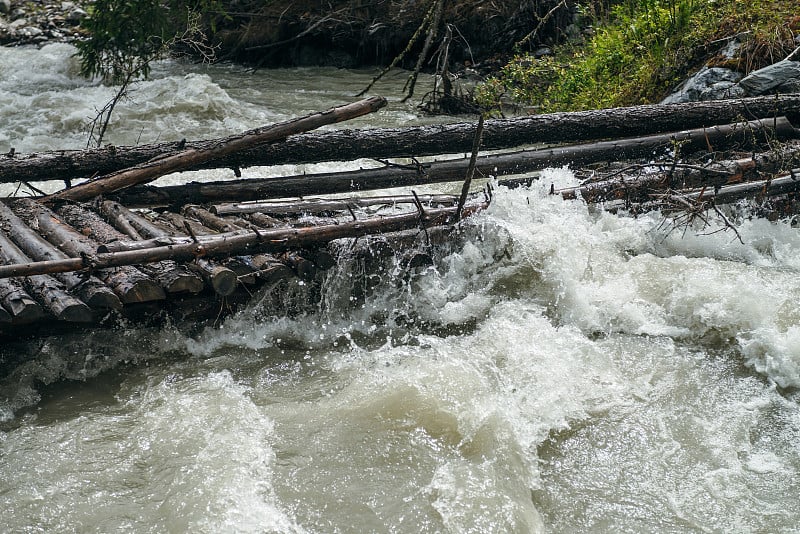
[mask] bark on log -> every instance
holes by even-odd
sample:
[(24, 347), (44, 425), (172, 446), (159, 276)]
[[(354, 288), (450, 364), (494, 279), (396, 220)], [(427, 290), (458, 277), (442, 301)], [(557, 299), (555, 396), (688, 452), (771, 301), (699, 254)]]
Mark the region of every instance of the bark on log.
[[(84, 268), (95, 269), (93, 258), (99, 244), (78, 232), (59, 219), (53, 212), (35, 201), (27, 199), (20, 199), (15, 206), (24, 211), (24, 215), (20, 211), (16, 212), (24, 219), (29, 215), (36, 221), (38, 229), (43, 233), (45, 238), (72, 257), (64, 260), (50, 260), (63, 262), (78, 261)], [(130, 264), (113, 269), (106, 269), (101, 264), (93, 273), (114, 291), (124, 304), (129, 303), (145, 302), (164, 299), (165, 295), (160, 286)]]
[[(446, 224), (454, 216), (455, 208), (427, 209), (423, 215), (416, 212), (308, 228), (279, 229), (231, 234), (219, 234), (215, 236), (198, 236), (197, 242), (189, 238), (157, 238), (150, 241), (152, 248), (141, 249), (142, 242), (128, 242), (134, 250), (110, 253), (99, 253), (89, 261), (85, 257), (0, 267), (0, 278), (79, 270), (93, 265), (97, 267), (109, 267), (159, 261), (164, 259), (189, 260), (199, 255), (214, 257), (227, 256), (239, 253), (251, 253), (255, 251), (280, 252), (319, 246), (336, 239), (358, 237), (381, 232), (395, 232), (416, 227), (425, 227)], [(465, 207), (465, 217), (485, 208), (485, 204)]]
[(380, 97), (373, 97), (360, 101), (250, 132), (226, 139), (206, 149), (188, 149), (173, 155), (166, 156), (142, 165), (98, 178), (43, 198), (44, 202), (54, 202), (62, 200), (85, 200), (138, 184), (147, 183), (167, 174), (193, 168), (213, 160), (221, 158), (268, 143), (276, 141), (329, 124), (344, 121), (376, 111), (386, 105), (386, 100)]
[[(684, 190), (700, 188), (715, 188), (747, 181), (762, 180), (764, 176), (774, 175), (784, 168), (787, 160), (770, 154), (757, 154), (750, 158), (735, 160), (714, 162), (704, 166), (695, 165), (651, 164), (630, 166), (615, 178), (592, 182), (580, 186), (553, 191), (566, 199), (574, 199), (579, 193), (585, 201), (592, 203), (624, 199), (630, 202), (645, 202), (650, 200), (652, 194), (669, 190)], [(532, 178), (509, 180), (503, 183), (508, 186), (530, 185)], [(648, 169), (642, 173), (642, 168)]]
[[(120, 232), (115, 228), (93, 212), (76, 205), (65, 205), (57, 210), (58, 215), (84, 235), (101, 244), (119, 240), (125, 240), (129, 238), (128, 234)], [(169, 260), (161, 262), (137, 266), (137, 268), (157, 282), (167, 293), (178, 293), (187, 292), (196, 293), (202, 291), (204, 285), (202, 280), (184, 267)], [(142, 239), (134, 230), (134, 239)]]
[[(556, 113), (486, 121), (483, 143), (484, 149), (508, 148), (530, 144), (580, 142), (609, 138), (636, 136), (730, 123), (743, 117), (748, 120), (786, 115), (792, 120), (800, 119), (800, 94), (663, 105), (650, 105), (566, 113)], [(472, 143), (474, 123), (455, 124), (404, 128), (345, 130), (312, 133), (294, 136), (281, 143), (262, 146), (208, 162), (192, 169), (225, 167), (234, 169), (255, 166), (378, 158), (406, 157), (469, 152)], [(35, 154), (20, 154), (0, 159), (0, 182), (37, 181), (85, 178), (111, 173), (175, 154), (184, 149), (205, 150), (217, 144), (218, 140), (183, 143), (174, 142), (125, 147), (108, 147), (92, 150), (60, 151)]]
[[(23, 279), (23, 284), (29, 293), (58, 320), (69, 322), (91, 322), (94, 317), (89, 307), (82, 301), (65, 291), (63, 286), (50, 275), (33, 275)], [(2, 232), (0, 232), (0, 260), (7, 264), (29, 263), (30, 259)]]
[[(188, 270), (194, 279), (200, 280), (200, 286), (204, 282), (210, 286), (219, 296), (228, 296), (236, 290), (237, 275), (233, 270), (217, 263), (204, 258), (197, 257), (194, 262), (181, 267)], [(176, 232), (170, 232), (140, 215), (113, 201), (105, 201), (100, 205), (105, 213), (113, 213), (117, 219), (123, 220), (134, 229), (137, 234), (149, 238), (176, 236)], [(107, 245), (113, 242), (109, 240), (104, 243)], [(173, 260), (164, 260), (174, 264)], [(133, 239), (142, 240), (141, 236)]]
[[(0, 223), (7, 234), (20, 248), (26, 255), (35, 260), (44, 260), (63, 259), (69, 257), (29, 228), (6, 204), (0, 203)], [(84, 302), (94, 309), (122, 309), (122, 304), (116, 294), (94, 276), (81, 276), (75, 273), (59, 273), (54, 276)]]
[[(293, 196), (306, 196), (456, 181), (463, 181), (470, 161), (466, 158), (413, 166), (389, 165), (376, 169), (308, 175), (202, 183), (196, 182), (173, 186), (155, 187), (141, 186), (118, 192), (114, 197), (127, 206), (177, 206), (228, 201), (250, 201)], [(792, 137), (798, 132), (785, 117), (773, 119), (730, 124), (635, 138), (621, 139), (596, 143), (484, 156), (477, 158), (476, 170), (482, 176), (499, 176), (524, 173), (545, 168), (569, 165), (573, 168), (601, 161), (612, 161), (627, 158), (652, 156), (673, 149), (676, 143), (681, 143), (683, 151), (726, 148), (733, 143), (752, 147), (755, 139), (765, 136)]]
[[(270, 201), (238, 202), (211, 206), (210, 211), (216, 215), (261, 213), (272, 215), (292, 215), (329, 212), (377, 206), (394, 206), (398, 204), (412, 204), (416, 202), (415, 197), (410, 195), (357, 197), (336, 199), (308, 198), (300, 200), (284, 201)], [(448, 206), (456, 204), (458, 199), (455, 195), (417, 195), (416, 199), (428, 206)], [(235, 231), (234, 227), (223, 231)]]
[(0, 280), (0, 302), (5, 310), (10, 314), (12, 325), (21, 325), (30, 324), (41, 320), (44, 316), (44, 312), (36, 301), (26, 293), (17, 279), (9, 278)]
[(183, 211), (185, 215), (192, 217), (198, 220), (204, 225), (218, 232), (231, 232), (239, 230), (243, 228), (199, 206), (190, 205), (185, 207)]

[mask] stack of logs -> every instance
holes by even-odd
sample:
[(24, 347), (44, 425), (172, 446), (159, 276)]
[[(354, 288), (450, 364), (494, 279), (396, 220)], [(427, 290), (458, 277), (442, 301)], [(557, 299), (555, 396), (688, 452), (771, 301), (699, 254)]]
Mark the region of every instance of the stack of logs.
[[(311, 280), (337, 262), (328, 246), (334, 239), (421, 232), (420, 228), (447, 227), (487, 206), (491, 192), (478, 192), (461, 212), (462, 199), (453, 195), (405, 195), (309, 199), (305, 196), (464, 180), (469, 168), (465, 158), (399, 165), (385, 161), (375, 169), (277, 178), (256, 178), (155, 187), (147, 184), (166, 173), (213, 167), (238, 169), (254, 165), (348, 159), (427, 156), (468, 150), (475, 127), (469, 124), (395, 129), (300, 133), (316, 127), (374, 111), (386, 104), (382, 98), (371, 99), (220, 140), (28, 155), (10, 154), (0, 158), (0, 181), (78, 180), (86, 176), (103, 175), (39, 198), (7, 198), (0, 202), (0, 332), (16, 332), (19, 325), (113, 324), (118, 317), (152, 316), (155, 309), (186, 317), (199, 301), (204, 311), (220, 312), (221, 302), (235, 303), (251, 294), (254, 288), (296, 278)], [(742, 198), (780, 200), (782, 209), (793, 207), (800, 180), (800, 151), (794, 141), (798, 132), (789, 121), (800, 119), (800, 95), (685, 105), (652, 106), (486, 121), (482, 148), (508, 148), (544, 142), (613, 138), (617, 140), (482, 155), (471, 170), (511, 188), (531, 183), (539, 169), (568, 164), (587, 180), (580, 187), (550, 192), (628, 212), (713, 209)], [(678, 131), (676, 124), (696, 127)]]

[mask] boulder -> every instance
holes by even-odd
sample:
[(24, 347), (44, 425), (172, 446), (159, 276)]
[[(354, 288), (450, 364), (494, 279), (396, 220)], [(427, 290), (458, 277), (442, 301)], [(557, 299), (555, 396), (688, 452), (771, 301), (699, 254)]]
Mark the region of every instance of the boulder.
[(670, 95), (661, 102), (665, 104), (712, 100), (742, 96), (743, 90), (736, 86), (742, 75), (730, 69), (717, 67), (703, 67), (680, 87), (678, 91)]
[(740, 81), (739, 85), (748, 96), (755, 96), (774, 93), (791, 93), (800, 91), (800, 47), (783, 60), (752, 72)]

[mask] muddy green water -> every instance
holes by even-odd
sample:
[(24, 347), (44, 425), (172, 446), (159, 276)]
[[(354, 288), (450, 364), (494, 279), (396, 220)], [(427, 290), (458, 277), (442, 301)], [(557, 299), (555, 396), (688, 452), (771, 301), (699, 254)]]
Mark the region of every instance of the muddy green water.
[[(564, 202), (547, 195), (550, 186), (576, 183), (568, 169), (555, 169), (529, 190), (499, 190), (490, 209), (465, 224), (463, 240), (437, 252), (434, 266), (400, 279), (395, 261), (389, 259), (365, 300), (353, 297), (358, 265), (345, 255), (327, 275), (320, 302), (289, 318), (275, 314), (268, 294), (257, 295), (248, 309), (191, 337), (176, 328), (103, 331), (2, 346), (28, 361), (0, 383), (0, 530), (4, 532), (202, 532), (414, 533), (561, 532), (798, 532), (800, 526), (800, 231), (785, 222), (743, 221), (741, 245), (731, 234), (667, 233), (657, 213), (634, 219), (594, 211), (580, 202)], [(165, 62), (137, 88), (118, 113), (108, 141), (119, 144), (222, 135), (349, 101), (374, 73), (326, 69), (249, 72), (241, 68)], [(40, 50), (0, 48), (0, 153), (84, 146), (86, 119), (111, 96), (112, 89), (80, 78), (69, 46), (53, 45)], [(402, 72), (375, 89), (391, 98), (389, 109), (356, 122), (358, 126), (390, 126), (430, 121), (399, 100)], [(459, 185), (431, 187), (419, 191), (451, 191)], [(297, 286), (289, 297), (301, 301), (304, 287)], [(272, 172), (287, 174), (303, 169), (287, 166)], [(216, 170), (196, 179), (228, 176)], [(326, 171), (342, 167), (333, 163), (315, 166)]]

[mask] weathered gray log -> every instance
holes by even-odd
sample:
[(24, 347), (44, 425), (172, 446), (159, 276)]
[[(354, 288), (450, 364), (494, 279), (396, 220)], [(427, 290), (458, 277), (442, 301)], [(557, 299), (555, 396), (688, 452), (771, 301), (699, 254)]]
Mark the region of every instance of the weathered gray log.
[[(411, 195), (390, 196), (355, 197), (343, 198), (308, 198), (284, 201), (260, 201), (219, 204), (211, 206), (210, 211), (216, 215), (261, 213), (273, 215), (293, 215), (311, 213), (319, 213), (377, 206), (392, 206), (400, 204), (412, 204), (416, 202), (415, 197)], [(457, 204), (458, 199), (455, 195), (418, 195), (416, 198), (425, 205), (432, 206), (445, 206)], [(234, 227), (223, 231), (235, 231)]]
[[(201, 290), (205, 281), (216, 293), (222, 296), (229, 296), (236, 288), (236, 273), (232, 270), (207, 259), (198, 257), (191, 264), (177, 266), (176, 262), (169, 260), (164, 260), (177, 267), (180, 272), (189, 275), (193, 281), (193, 293)], [(145, 237), (150, 238), (177, 235), (150, 221), (145, 217), (130, 210), (115, 201), (103, 201), (100, 206), (104, 213), (109, 215), (113, 214), (115, 220), (124, 221), (126, 225), (130, 227), (136, 240), (141, 240)], [(109, 240), (103, 243), (107, 245), (117, 240)]]
[(38, 321), (44, 317), (44, 313), (40, 306), (23, 288), (18, 279), (10, 278), (0, 280), (0, 303), (10, 316), (12, 324), (17, 325), (21, 325), (33, 323)]
[(190, 206), (185, 206), (183, 211), (185, 215), (192, 217), (198, 220), (204, 225), (218, 232), (230, 232), (240, 230), (243, 228), (242, 227), (231, 222), (199, 206), (189, 205)]
[[(15, 206), (24, 211), (16, 211), (24, 220), (29, 216), (35, 220), (38, 228), (46, 239), (73, 258), (62, 260), (49, 260), (67, 262), (77, 260), (85, 268), (94, 269), (93, 259), (98, 246), (97, 242), (83, 235), (59, 219), (52, 211), (35, 201), (27, 199), (20, 199)], [(131, 264), (122, 264), (121, 268), (107, 269), (102, 265), (92, 272), (114, 291), (124, 304), (165, 299), (165, 295), (161, 287)]]
[[(646, 202), (653, 193), (669, 190), (685, 190), (704, 187), (716, 188), (749, 180), (763, 179), (763, 175), (775, 174), (782, 166), (782, 162), (767, 155), (755, 155), (754, 157), (736, 160), (713, 162), (705, 166), (669, 163), (654, 163), (630, 165), (618, 171), (614, 177), (587, 183), (580, 186), (553, 190), (553, 194), (559, 194), (565, 199), (574, 199), (579, 195), (586, 201), (592, 203), (624, 199), (630, 202)], [(502, 185), (513, 187), (531, 185), (533, 177), (505, 180)]]
[[(148, 240), (152, 248), (141, 249), (142, 242), (127, 242), (133, 249), (114, 253), (98, 253), (90, 259), (83, 257), (24, 264), (0, 266), (0, 278), (80, 270), (89, 266), (108, 267), (153, 262), (165, 259), (189, 260), (198, 256), (221, 257), (242, 253), (251, 254), (255, 252), (279, 252), (318, 247), (336, 239), (353, 238), (383, 232), (395, 232), (416, 227), (424, 227), (442, 225), (452, 219), (456, 208), (427, 209), (423, 214), (416, 212), (306, 228), (287, 228), (210, 236), (198, 236), (196, 241), (190, 238), (165, 237)], [(486, 204), (465, 207), (463, 215), (467, 216), (485, 208)]]
[[(135, 187), (118, 193), (115, 198), (129, 206), (172, 206), (230, 201), (250, 201), (274, 198), (328, 194), (455, 181), (462, 181), (469, 166), (467, 158), (410, 166), (389, 165), (375, 169), (307, 175), (212, 182), (193, 182), (181, 185), (157, 187)], [(567, 165), (578, 167), (601, 161), (610, 161), (638, 157), (663, 156), (679, 145), (684, 154), (693, 150), (718, 149), (737, 143), (752, 147), (752, 141), (764, 135), (773, 135), (783, 138), (794, 136), (797, 130), (784, 118), (767, 120), (731, 124), (636, 138), (629, 138), (595, 143), (481, 156), (476, 161), (476, 172), (483, 177), (525, 173), (545, 168)]]
[[(568, 113), (555, 113), (486, 121), (483, 144), (484, 149), (499, 149), (539, 143), (564, 143), (636, 136), (730, 123), (743, 117), (748, 120), (786, 115), (792, 120), (800, 118), (800, 94), (662, 105), (648, 105)], [(413, 157), (451, 153), (467, 153), (472, 145), (474, 123), (399, 128), (346, 130), (312, 133), (294, 136), (285, 141), (236, 153), (224, 158), (208, 161), (191, 169), (224, 167), (237, 169), (242, 167), (372, 158)], [(58, 180), (82, 178), (108, 174), (155, 159), (173, 155), (184, 149), (204, 150), (216, 145), (220, 140), (190, 142), (174, 142), (126, 147), (108, 147), (92, 150), (21, 154), (0, 159), (0, 182)]]
[(151, 161), (142, 165), (110, 174), (45, 197), (42, 201), (51, 202), (67, 200), (86, 200), (134, 185), (149, 182), (170, 173), (187, 170), (211, 161), (272, 142), (285, 139), (290, 136), (326, 125), (347, 120), (374, 112), (386, 105), (386, 99), (379, 97), (372, 97), (363, 100), (268, 127), (243, 133), (243, 134), (225, 139), (208, 148), (202, 149), (189, 149)]
[[(23, 284), (29, 293), (58, 320), (70, 322), (91, 322), (94, 318), (93, 314), (88, 306), (82, 301), (65, 291), (64, 286), (51, 276), (47, 275), (33, 275), (23, 279)], [(4, 233), (0, 231), (0, 260), (7, 264), (27, 263), (31, 261)]]
[[(43, 238), (30, 228), (7, 206), (0, 202), (0, 224), (7, 234), (20, 248), (26, 255), (35, 260), (50, 260), (67, 258), (68, 256)], [(75, 273), (59, 273), (54, 276), (92, 309), (122, 309), (122, 304), (116, 294), (94, 276), (81, 276)]]
[[(68, 204), (59, 208), (57, 212), (64, 220), (84, 235), (101, 244), (130, 238), (129, 234), (118, 231), (114, 226), (110, 225), (97, 214), (78, 205)], [(161, 262), (137, 266), (137, 268), (157, 282), (167, 293), (178, 293), (187, 292), (196, 293), (202, 291), (204, 285), (202, 280), (183, 266), (169, 260)], [(142, 239), (134, 230), (133, 239)]]

